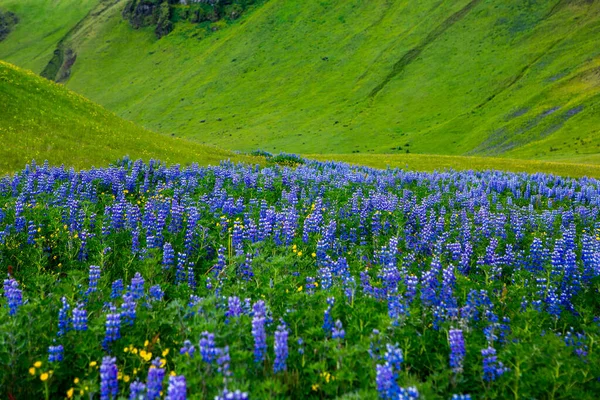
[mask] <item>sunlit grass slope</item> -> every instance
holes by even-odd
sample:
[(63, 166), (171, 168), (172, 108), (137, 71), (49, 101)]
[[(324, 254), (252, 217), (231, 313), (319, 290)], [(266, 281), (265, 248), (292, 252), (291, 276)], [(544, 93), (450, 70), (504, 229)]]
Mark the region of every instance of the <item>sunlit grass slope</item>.
[(126, 155), (147, 160), (153, 157), (169, 163), (182, 163), (216, 164), (223, 159), (254, 161), (254, 159), (200, 144), (151, 132), (121, 118), (65, 88), (29, 72), (0, 61), (0, 173), (11, 172), (21, 168), (32, 159), (42, 162), (46, 160), (53, 164), (63, 164), (76, 167), (103, 166)]
[(335, 154), (317, 154), (304, 156), (308, 158), (323, 161), (338, 161), (380, 169), (391, 168), (402, 168), (419, 171), (470, 170), (482, 171), (487, 170), (497, 170), (521, 173), (544, 173), (577, 178), (583, 177), (600, 178), (600, 165), (567, 163), (487, 157), (406, 154), (400, 155), (366, 154), (355, 155)]

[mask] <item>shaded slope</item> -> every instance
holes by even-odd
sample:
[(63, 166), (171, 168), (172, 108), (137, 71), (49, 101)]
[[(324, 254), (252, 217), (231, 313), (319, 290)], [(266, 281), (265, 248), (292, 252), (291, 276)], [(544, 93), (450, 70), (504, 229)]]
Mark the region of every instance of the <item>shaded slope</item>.
[[(427, 0), (422, 2), (378, 0), (329, 0), (325, 1), (271, 0), (223, 30), (204, 36), (196, 25), (181, 22), (172, 33), (157, 42), (151, 28), (134, 31), (120, 14), (124, 1), (81, 26), (70, 40), (78, 55), (67, 85), (123, 116), (155, 130), (180, 134), (200, 141), (243, 150), (259, 148), (312, 153), (349, 153), (353, 152), (471, 154), (546, 159), (594, 160), (600, 152), (600, 114), (596, 112), (600, 87), (594, 71), (599, 62), (600, 14), (598, 2), (583, 0), (524, 1)], [(0, 59), (6, 54), (0, 44)], [(0, 7), (12, 0), (0, 0)], [(556, 112), (540, 117), (553, 108)]]
[(0, 174), (21, 168), (34, 158), (39, 162), (48, 160), (53, 164), (64, 164), (77, 167), (101, 166), (127, 155), (133, 158), (157, 158), (172, 163), (217, 163), (222, 159), (253, 160), (248, 157), (239, 156), (229, 152), (179, 139), (168, 137), (148, 131), (120, 118), (61, 86), (50, 82), (34, 74), (0, 61), (0, 141), (4, 144), (0, 148)]

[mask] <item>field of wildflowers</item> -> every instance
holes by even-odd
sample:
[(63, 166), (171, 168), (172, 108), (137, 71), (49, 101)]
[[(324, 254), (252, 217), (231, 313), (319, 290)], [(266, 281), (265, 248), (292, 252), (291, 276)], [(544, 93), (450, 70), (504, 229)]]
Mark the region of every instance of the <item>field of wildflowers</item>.
[(547, 398), (596, 399), (600, 393), (600, 358), (595, 345), (600, 337), (600, 237), (600, 180), (495, 172), (413, 172), (396, 169), (378, 170), (339, 163), (303, 160), (296, 164), (260, 166), (226, 163), (211, 167), (180, 167), (125, 159), (108, 168), (79, 171), (32, 164), (16, 174), (0, 178), (0, 271), (4, 275), (0, 313), (0, 399), (84, 398), (89, 399), (266, 399), (270, 398), (421, 399)]

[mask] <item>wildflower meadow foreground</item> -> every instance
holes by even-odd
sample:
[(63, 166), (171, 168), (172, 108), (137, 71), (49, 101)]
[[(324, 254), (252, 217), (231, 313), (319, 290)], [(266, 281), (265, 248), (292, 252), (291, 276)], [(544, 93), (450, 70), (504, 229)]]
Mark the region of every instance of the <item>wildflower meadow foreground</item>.
[(78, 171), (32, 164), (16, 174), (0, 178), (0, 272), (4, 275), (0, 313), (0, 399), (82, 398), (89, 399), (299, 399), (310, 398), (371, 399), (597, 399), (600, 395), (600, 358), (596, 349), (600, 336), (600, 180), (494, 172), (414, 172), (395, 169), (377, 170), (338, 163), (322, 163), (289, 156), (285, 166), (270, 162), (264, 167), (226, 162), (214, 167), (181, 167), (125, 159), (108, 168)]

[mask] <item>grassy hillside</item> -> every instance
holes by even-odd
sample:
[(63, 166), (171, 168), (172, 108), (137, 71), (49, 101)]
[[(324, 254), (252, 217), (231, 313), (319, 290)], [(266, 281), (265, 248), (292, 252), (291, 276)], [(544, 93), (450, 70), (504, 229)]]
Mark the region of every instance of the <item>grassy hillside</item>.
[[(600, 72), (600, 3), (586, 0), (423, 0), (327, 0), (323, 1), (269, 0), (217, 32), (209, 33), (206, 24), (176, 23), (174, 32), (157, 41), (152, 27), (135, 30), (120, 15), (126, 1), (100, 1), (61, 42), (78, 53), (67, 86), (126, 118), (163, 133), (174, 133), (227, 148), (314, 153), (426, 153), (493, 156), (565, 161), (600, 162)], [(0, 0), (0, 8), (24, 14), (14, 33), (0, 45), (0, 57), (41, 72), (43, 66), (14, 48), (15, 39), (31, 30), (41, 38), (50, 31), (50, 25), (25, 17), (39, 0)], [(63, 0), (60, 7), (91, 2)], [(47, 13), (67, 17), (49, 7)]]
[(78, 167), (103, 166), (124, 156), (147, 159), (155, 158), (169, 162), (185, 164), (195, 162), (202, 164), (217, 163), (222, 159), (253, 161), (254, 159), (211, 147), (150, 132), (118, 117), (112, 113), (57, 84), (53, 83), (34, 74), (0, 61), (0, 139), (3, 144), (0, 148), (0, 173), (11, 172), (21, 168), (33, 159), (42, 162), (46, 160), (52, 163)]

